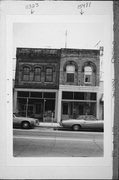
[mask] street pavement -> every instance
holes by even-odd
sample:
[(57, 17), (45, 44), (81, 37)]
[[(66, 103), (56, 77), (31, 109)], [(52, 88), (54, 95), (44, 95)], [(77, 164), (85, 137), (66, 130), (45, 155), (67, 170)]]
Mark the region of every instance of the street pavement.
[(13, 130), (13, 156), (16, 157), (102, 157), (103, 155), (103, 132), (93, 132), (83, 131), (73, 132), (75, 131), (54, 130), (54, 128), (46, 128), (36, 127), (38, 128), (28, 130), (16, 129)]

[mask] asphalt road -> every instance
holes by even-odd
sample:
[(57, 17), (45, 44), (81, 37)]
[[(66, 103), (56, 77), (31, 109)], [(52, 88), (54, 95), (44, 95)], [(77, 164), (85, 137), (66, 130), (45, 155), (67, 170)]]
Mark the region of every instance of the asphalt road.
[(14, 129), (13, 132), (13, 156), (16, 157), (102, 157), (103, 155), (103, 132), (89, 132), (83, 131), (79, 132), (67, 131), (59, 131), (51, 129), (39, 128), (35, 128), (37, 129), (26, 130)]

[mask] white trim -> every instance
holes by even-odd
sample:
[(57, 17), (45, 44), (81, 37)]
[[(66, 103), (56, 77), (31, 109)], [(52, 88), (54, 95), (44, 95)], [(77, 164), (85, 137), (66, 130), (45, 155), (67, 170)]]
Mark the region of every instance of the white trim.
[(15, 88), (16, 91), (23, 91), (36, 92), (58, 92), (58, 88), (57, 90), (55, 89), (36, 89), (22, 88)]
[(89, 103), (93, 102), (97, 102), (97, 100), (82, 100), (70, 99), (62, 99), (62, 102), (83, 102), (81, 103), (87, 102), (91, 102)]
[(98, 86), (81, 86), (67, 85), (60, 85), (59, 88), (60, 91), (75, 91), (82, 92), (80, 91), (87, 92), (99, 92), (100, 91), (100, 87)]

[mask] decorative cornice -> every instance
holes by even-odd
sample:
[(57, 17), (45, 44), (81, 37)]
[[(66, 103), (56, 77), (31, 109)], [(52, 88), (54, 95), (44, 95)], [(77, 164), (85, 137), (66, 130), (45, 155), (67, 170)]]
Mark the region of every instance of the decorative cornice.
[(90, 49), (66, 49), (68, 48), (62, 49), (64, 48), (60, 49), (53, 49), (37, 48), (17, 48), (17, 58), (27, 59), (31, 59), (36, 58), (36, 59), (43, 58), (60, 58), (62, 56), (70, 54), (71, 55), (72, 53), (73, 57), (75, 55), (81, 56), (79, 55), (84, 56), (89, 56), (87, 55), (94, 56), (100, 56), (100, 50)]
[(53, 58), (60, 57), (60, 50), (54, 49), (42, 49), (38, 48), (40, 49), (26, 48), (17, 48), (17, 58), (21, 58), (25, 59), (29, 58), (27, 59), (35, 58), (48, 57), (46, 58), (50, 57), (48, 58), (53, 57), (51, 58), (55, 57)]

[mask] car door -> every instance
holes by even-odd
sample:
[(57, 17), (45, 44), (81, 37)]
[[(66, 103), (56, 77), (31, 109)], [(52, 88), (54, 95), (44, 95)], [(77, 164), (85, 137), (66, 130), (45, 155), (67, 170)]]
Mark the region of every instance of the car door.
[(85, 128), (96, 128), (97, 126), (97, 121), (95, 120), (85, 120)]
[(92, 128), (90, 129), (94, 128), (95, 129), (102, 128), (102, 125), (101, 121), (97, 120), (86, 120), (85, 123), (85, 127), (88, 128)]

